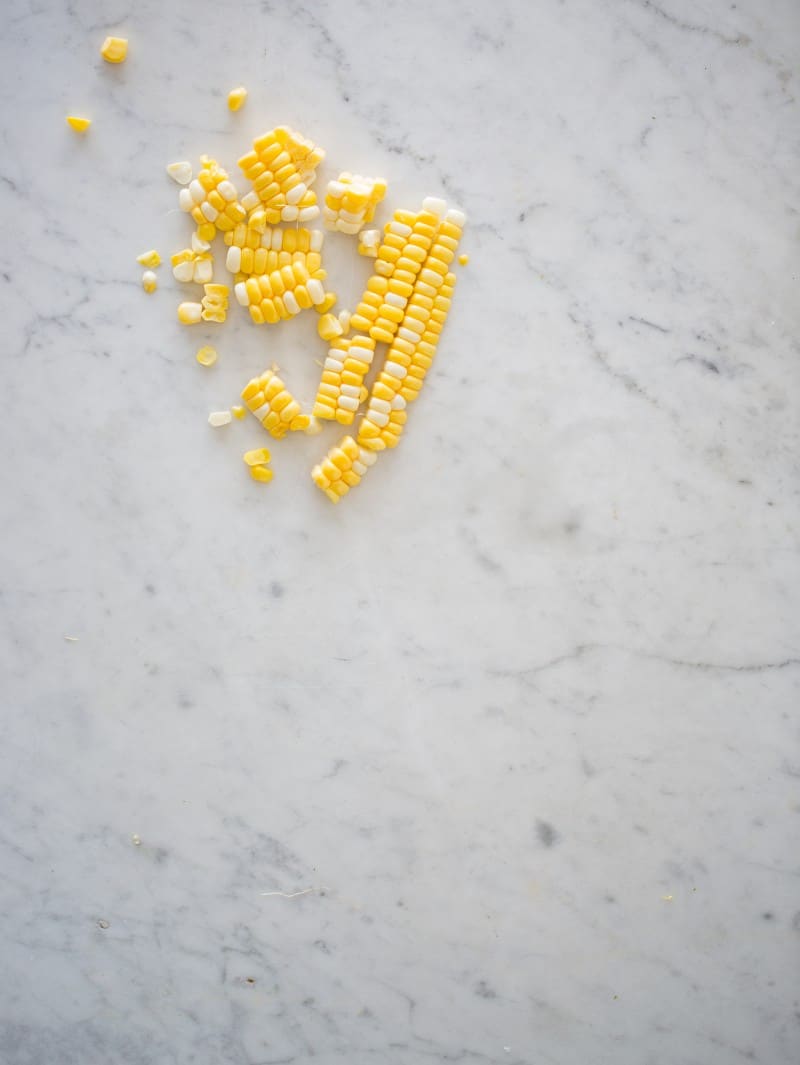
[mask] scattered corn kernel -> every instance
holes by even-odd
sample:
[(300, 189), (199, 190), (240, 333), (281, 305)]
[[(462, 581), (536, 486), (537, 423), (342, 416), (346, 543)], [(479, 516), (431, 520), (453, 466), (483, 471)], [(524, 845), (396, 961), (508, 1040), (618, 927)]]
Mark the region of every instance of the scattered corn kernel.
[(467, 265), (469, 261), (469, 256), (466, 254), (461, 254), (458, 259), (459, 263), (463, 266)]
[(146, 270), (142, 276), (142, 286), (145, 292), (150, 293), (154, 292), (157, 287), (157, 276), (152, 270)]
[(153, 249), (139, 255), (136, 262), (149, 269), (157, 268), (161, 263), (161, 258), (158, 252), (154, 249)]
[(259, 482), (268, 483), (273, 479), (273, 471), (266, 466), (262, 465), (251, 465), (249, 468), (251, 478)]
[(246, 418), (247, 410), (245, 407), (239, 406), (232, 406), (231, 410), (234, 417), (238, 420), (242, 420)]
[(92, 122), (89, 118), (70, 115), (66, 119), (69, 126), (74, 130), (81, 133), (87, 131)]
[(179, 321), (183, 324), (196, 324), (201, 321), (203, 308), (201, 303), (193, 302), (184, 302), (179, 304), (177, 313)]
[(318, 333), (322, 339), (329, 340), (342, 335), (344, 331), (337, 317), (332, 314), (328, 313), (320, 316), (317, 328)]
[(245, 102), (247, 97), (247, 88), (240, 86), (230, 91), (228, 95), (228, 106), (231, 111), (235, 112), (241, 109)]
[(210, 346), (203, 346), (196, 352), (196, 360), (200, 365), (208, 367), (212, 366), (216, 363), (218, 356), (217, 350)]
[(113, 37), (109, 36), (104, 41), (100, 51), (104, 60), (110, 63), (121, 63), (126, 59), (128, 46), (128, 40), (124, 38)]
[(215, 428), (224, 426), (231, 423), (232, 418), (230, 410), (224, 410), (209, 413), (208, 422), (210, 426)]
[(166, 170), (169, 176), (177, 183), (181, 185), (187, 185), (191, 182), (193, 174), (191, 163), (187, 161), (177, 161), (167, 165)]
[(271, 459), (271, 454), (268, 448), (259, 448), (245, 452), (243, 456), (243, 460), (247, 465), (251, 467), (268, 463)]

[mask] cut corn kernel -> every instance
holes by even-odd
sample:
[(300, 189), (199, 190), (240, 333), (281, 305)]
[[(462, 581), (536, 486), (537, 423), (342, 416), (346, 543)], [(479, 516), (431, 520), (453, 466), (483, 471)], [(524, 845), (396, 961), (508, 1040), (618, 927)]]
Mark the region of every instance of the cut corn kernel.
[(216, 363), (218, 356), (217, 350), (210, 346), (204, 346), (199, 349), (196, 354), (196, 359), (199, 364), (203, 366), (210, 367)]
[(66, 118), (68, 125), (77, 132), (83, 133), (87, 131), (91, 124), (91, 120), (85, 117), (69, 115)]
[(168, 164), (166, 167), (167, 174), (177, 183), (183, 186), (187, 185), (191, 182), (193, 174), (191, 163), (187, 161), (179, 161)]
[(228, 106), (231, 111), (235, 112), (241, 109), (245, 102), (247, 97), (247, 88), (240, 86), (230, 91), (228, 95)]
[(143, 266), (149, 269), (157, 268), (161, 263), (161, 258), (158, 252), (154, 249), (153, 249), (139, 255), (136, 261)]
[(229, 410), (210, 412), (208, 419), (208, 423), (210, 426), (215, 428), (224, 426), (231, 423), (231, 414)]
[(266, 466), (262, 465), (251, 465), (249, 468), (249, 472), (252, 479), (259, 482), (268, 483), (273, 479), (273, 471)]
[(263, 465), (270, 462), (272, 456), (268, 448), (259, 448), (245, 452), (243, 456), (243, 461), (249, 466)]
[(145, 292), (150, 293), (154, 292), (157, 287), (157, 276), (152, 270), (146, 270), (142, 276), (142, 286)]
[(193, 302), (183, 302), (178, 307), (177, 314), (180, 322), (187, 325), (196, 324), (201, 321), (203, 308), (201, 303)]
[(124, 38), (113, 37), (109, 36), (104, 41), (100, 51), (102, 56), (106, 62), (113, 63), (121, 63), (126, 59), (128, 46), (128, 40)]
[(469, 256), (466, 254), (461, 254), (458, 259), (459, 263), (463, 266), (467, 265), (469, 261)]
[(236, 405), (231, 408), (232, 413), (234, 417), (238, 420), (243, 420), (245, 417), (246, 419), (247, 409), (244, 407)]

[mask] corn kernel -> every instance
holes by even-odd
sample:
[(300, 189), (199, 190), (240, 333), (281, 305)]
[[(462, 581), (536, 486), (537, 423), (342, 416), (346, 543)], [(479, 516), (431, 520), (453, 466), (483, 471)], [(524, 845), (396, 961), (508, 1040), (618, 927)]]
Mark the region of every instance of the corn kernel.
[(321, 315), (318, 324), (318, 333), (323, 340), (330, 340), (337, 336), (341, 336), (343, 332), (342, 326), (336, 317), (331, 313)]
[(469, 261), (469, 256), (466, 254), (461, 254), (458, 259), (459, 263), (463, 266), (467, 265)]
[(234, 417), (238, 420), (243, 420), (246, 416), (247, 412), (246, 408), (237, 405), (232, 407), (231, 410)]
[(66, 119), (67, 122), (70, 127), (77, 132), (83, 133), (87, 131), (91, 124), (91, 120), (87, 118), (78, 116), (68, 115)]
[(116, 64), (124, 61), (127, 55), (128, 43), (127, 39), (109, 36), (104, 41), (100, 51), (103, 58), (107, 62)]
[(193, 302), (183, 302), (178, 307), (178, 319), (183, 324), (196, 324), (201, 320), (203, 307), (201, 303)]
[(249, 466), (263, 465), (271, 461), (271, 452), (266, 448), (259, 448), (245, 452), (243, 456), (243, 461)]
[(231, 423), (231, 413), (227, 410), (221, 411), (211, 412), (208, 418), (208, 422), (210, 426), (215, 428), (224, 426)]
[(228, 106), (231, 111), (235, 112), (241, 109), (245, 102), (247, 97), (247, 91), (245, 87), (240, 86), (231, 90), (228, 95)]
[(199, 364), (208, 367), (213, 365), (217, 362), (218, 355), (217, 351), (211, 346), (204, 346), (199, 349), (196, 354), (196, 359)]
[(192, 179), (192, 167), (190, 162), (186, 161), (179, 161), (168, 164), (166, 167), (167, 174), (177, 183), (183, 186), (188, 185)]
[(338, 298), (335, 292), (326, 292), (321, 300), (315, 304), (317, 310), (321, 315), (328, 313), (336, 303)]
[(153, 249), (139, 255), (137, 258), (137, 262), (149, 269), (157, 268), (161, 263), (161, 258), (158, 252), (154, 249)]
[(264, 465), (251, 465), (249, 468), (250, 475), (252, 479), (259, 482), (268, 483), (273, 479), (273, 471)]
[(157, 276), (152, 270), (146, 270), (142, 276), (142, 286), (145, 292), (150, 293), (154, 292), (157, 287)]

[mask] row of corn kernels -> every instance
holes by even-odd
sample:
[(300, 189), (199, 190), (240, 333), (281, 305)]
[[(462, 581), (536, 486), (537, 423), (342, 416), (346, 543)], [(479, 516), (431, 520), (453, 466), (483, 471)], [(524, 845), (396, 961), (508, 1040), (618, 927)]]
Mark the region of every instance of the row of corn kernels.
[(313, 468), (311, 476), (315, 484), (335, 503), (353, 487), (357, 486), (369, 467), (373, 465), (377, 457), (374, 453), (363, 448), (350, 436), (346, 436), (329, 451), (320, 464)]
[(268, 275), (252, 276), (236, 283), (234, 290), (238, 302), (249, 309), (252, 320), (258, 324), (266, 322), (271, 324), (279, 320), (293, 317), (303, 309), (322, 303), (326, 297), (321, 279), (311, 277), (303, 264), (298, 262), (274, 271)]

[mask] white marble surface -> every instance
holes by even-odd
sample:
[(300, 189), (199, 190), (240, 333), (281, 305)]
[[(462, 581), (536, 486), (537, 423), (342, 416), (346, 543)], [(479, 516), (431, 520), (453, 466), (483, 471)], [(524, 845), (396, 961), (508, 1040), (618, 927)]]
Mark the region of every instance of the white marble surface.
[[(4, 341), (2, 642), (0, 1059), (4, 1065), (430, 1065), (720, 1065), (798, 1061), (797, 955), (800, 944), (797, 562), (798, 347), (797, 70), (800, 15), (795, 0), (487, 3), (115, 3), (12, 0), (4, 9), (0, 191)], [(214, 434), (206, 412), (233, 402), (245, 379), (276, 358), (307, 399), (324, 347), (307, 319), (271, 332), (252, 327), (238, 308), (224, 328), (188, 331), (173, 321), (179, 288), (162, 266), (158, 294), (144, 296), (134, 255), (153, 244), (166, 254), (187, 240), (164, 163), (207, 151), (232, 167), (254, 133), (286, 121), (325, 145), (330, 166), (385, 174), (391, 208), (442, 193), (469, 212), (468, 254), (434, 371), (401, 444), (338, 509), (309, 483), (308, 469), (334, 434), (275, 445), (273, 485), (251, 484), (239, 456), (263, 437), (254, 419)], [(344, 238), (329, 239), (327, 261), (335, 287), (350, 301), (368, 270)], [(130, 36), (130, 61), (112, 70), (96, 54), (105, 33)], [(192, 362), (196, 346), (211, 339), (222, 354), (211, 372)], [(251, 90), (245, 111), (229, 116), (224, 95), (240, 81)], [(73, 109), (95, 118), (84, 141), (63, 125)]]

